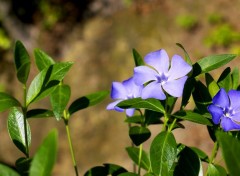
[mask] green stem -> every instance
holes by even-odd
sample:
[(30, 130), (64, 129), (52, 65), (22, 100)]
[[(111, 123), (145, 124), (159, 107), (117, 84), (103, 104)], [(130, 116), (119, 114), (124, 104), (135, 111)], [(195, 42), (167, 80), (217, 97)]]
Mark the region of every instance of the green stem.
[(138, 163), (138, 175), (142, 174), (141, 173), (141, 168), (140, 163), (141, 165), (142, 154), (143, 146), (144, 145), (140, 144), (139, 149)]
[(168, 128), (168, 132), (171, 132), (175, 124), (177, 119), (175, 117), (169, 129)]
[(214, 158), (215, 159), (218, 152), (219, 146), (218, 142), (216, 141), (214, 144), (214, 145), (210, 159), (209, 164), (210, 162), (210, 164), (214, 162)]
[(26, 157), (29, 158), (29, 148), (28, 144), (29, 140), (28, 142), (27, 126), (27, 118), (26, 114), (27, 112), (26, 97), (27, 92), (26, 88), (26, 84), (24, 84), (23, 87), (24, 94), (23, 97), (23, 101), (24, 101), (22, 109), (23, 114), (24, 126), (25, 143), (26, 145)]
[[(136, 173), (136, 169), (137, 171), (136, 166), (136, 165), (133, 161), (133, 172)], [(135, 147), (134, 143), (131, 141), (131, 147)], [(131, 127), (131, 123), (128, 123), (129, 131)], [(127, 116), (127, 118), (128, 118), (128, 117)]]
[(71, 154), (72, 160), (74, 167), (76, 176), (78, 176), (78, 170), (75, 157), (74, 153), (73, 148), (71, 137), (68, 123), (68, 119), (65, 119), (65, 126), (68, 139), (69, 146)]

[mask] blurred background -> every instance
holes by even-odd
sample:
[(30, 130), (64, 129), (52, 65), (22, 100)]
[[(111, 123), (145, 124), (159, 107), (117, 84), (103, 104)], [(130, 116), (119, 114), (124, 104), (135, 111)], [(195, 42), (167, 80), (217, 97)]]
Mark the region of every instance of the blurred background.
[[(240, 15), (240, 0), (220, 0), (216, 1), (188, 0), (177, 1), (173, 0), (0, 0), (0, 91), (5, 91), (22, 100), (22, 88), (16, 79), (13, 58), (13, 47), (16, 40), (22, 40), (33, 60), (33, 48), (40, 48), (57, 61), (74, 61), (74, 65), (64, 81), (72, 87), (71, 102), (81, 96), (101, 90), (110, 90), (112, 81), (122, 81), (132, 76), (134, 65), (132, 54), (132, 48), (137, 49), (142, 56), (149, 52), (163, 48), (167, 51), (170, 57), (174, 54), (185, 55), (174, 43), (181, 43), (185, 48), (194, 62), (203, 57), (211, 54), (230, 53), (238, 54), (240, 50), (240, 25), (239, 21)], [(73, 144), (79, 169), (81, 175), (93, 166), (109, 162), (122, 165), (129, 170), (132, 166), (124, 147), (130, 145), (127, 125), (124, 121), (125, 114), (105, 110), (107, 104), (111, 102), (110, 97), (101, 104), (79, 112), (75, 114), (70, 121), (70, 128), (73, 138)], [(43, 139), (52, 128), (57, 128), (59, 132), (59, 146), (57, 162), (54, 168), (53, 175), (59, 176), (74, 175), (74, 171), (69, 150), (63, 122), (58, 122), (54, 119), (30, 119), (32, 134), (31, 154), (33, 155)], [(186, 130), (179, 129), (175, 130), (177, 141), (192, 146), (196, 146), (210, 154), (213, 145), (204, 126), (188, 123), (184, 123)], [(18, 157), (23, 156), (12, 143), (7, 132), (7, 112), (0, 113), (0, 161), (12, 165)], [(38, 72), (33, 62), (28, 84)], [(40, 101), (36, 106), (49, 108), (50, 104), (48, 99)], [(153, 136), (159, 131), (160, 127), (152, 127)], [(227, 65), (240, 67), (238, 60)], [(218, 78), (220, 72), (213, 72), (213, 77)], [(190, 104), (189, 108), (195, 106)]]

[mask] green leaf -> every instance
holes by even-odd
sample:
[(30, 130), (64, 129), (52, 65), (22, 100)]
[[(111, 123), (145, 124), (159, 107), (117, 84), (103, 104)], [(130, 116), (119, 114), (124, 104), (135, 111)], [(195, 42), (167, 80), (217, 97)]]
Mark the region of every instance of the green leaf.
[(235, 58), (238, 55), (232, 54), (221, 54), (219, 55), (214, 55), (205, 57), (197, 61), (193, 66), (193, 76), (196, 76), (202, 73), (205, 73), (211, 71), (220, 67), (226, 64)]
[(205, 73), (205, 78), (207, 87), (210, 94), (212, 98), (216, 95), (219, 90), (219, 87), (217, 83), (209, 73)]
[(219, 132), (216, 133), (217, 141), (219, 142), (220, 146), (223, 156), (224, 160), (230, 174), (230, 175), (235, 176), (239, 175), (240, 167), (240, 149), (239, 151), (240, 145), (240, 141), (237, 139), (224, 132), (217, 131)]
[(0, 176), (20, 176), (20, 174), (19, 174), (14, 170), (7, 166), (0, 163)]
[(138, 174), (130, 172), (125, 172), (127, 173), (123, 173), (117, 176), (140, 176)]
[(183, 110), (184, 108), (188, 103), (192, 93), (194, 89), (194, 87), (196, 80), (193, 78), (188, 78), (186, 82), (185, 83), (183, 91), (181, 106)]
[(135, 64), (135, 66), (138, 66), (145, 65), (145, 64), (142, 57), (137, 51), (138, 50), (134, 49), (132, 51)]
[(133, 143), (137, 146), (138, 146), (150, 138), (151, 134), (150, 130), (148, 128), (140, 126), (134, 126), (130, 127), (129, 131), (129, 135)]
[[(126, 149), (130, 158), (134, 161), (134, 163), (138, 165), (139, 163), (139, 155), (140, 149), (136, 147), (127, 147)], [(146, 170), (147, 172), (150, 168), (150, 163), (149, 158), (147, 153), (146, 153), (143, 149), (140, 163), (140, 167)]]
[(133, 116), (131, 117), (127, 117), (125, 120), (125, 122), (130, 123), (142, 124), (144, 121), (144, 117), (142, 116)]
[(178, 111), (171, 116), (178, 118), (179, 119), (186, 120), (196, 123), (204, 125), (212, 126), (212, 125), (211, 121), (200, 114), (189, 110), (190, 111)]
[(57, 86), (55, 90), (51, 93), (50, 97), (51, 103), (53, 110), (53, 112), (57, 120), (61, 120), (61, 119), (63, 116), (63, 112), (65, 109), (69, 101), (71, 93), (71, 90), (69, 86), (67, 85), (63, 85), (61, 84)]
[(190, 147), (191, 149), (192, 150), (196, 153), (201, 160), (202, 161), (209, 162), (209, 158), (207, 154), (198, 148), (194, 147)]
[(21, 111), (17, 110), (19, 109), (15, 107), (13, 107), (9, 113), (8, 120), (8, 132), (11, 138), (11, 139), (18, 149), (22, 151), (23, 153), (27, 155), (28, 154), (27, 147), (28, 146), (29, 148), (31, 141), (31, 134), (30, 127), (27, 121), (27, 124), (26, 122), (27, 128), (27, 138), (28, 143), (27, 145), (25, 139), (24, 122), (24, 117)]
[(35, 62), (39, 71), (44, 70), (42, 69), (46, 68), (55, 63), (55, 61), (49, 56), (44, 52), (39, 49), (36, 49), (34, 50)]
[(236, 66), (233, 71), (231, 76), (232, 78), (232, 89), (237, 90), (237, 89), (239, 85), (239, 70)]
[(31, 66), (30, 59), (30, 58), (26, 49), (23, 44), (19, 41), (17, 41), (15, 45), (14, 56), (15, 65), (17, 70), (17, 77), (20, 82), (24, 84), (26, 84), (29, 75), (30, 69), (30, 64)]
[(70, 115), (80, 110), (84, 109), (88, 107), (93, 106), (99, 103), (105, 99), (109, 94), (109, 91), (101, 91), (94, 93), (81, 97), (77, 99), (73, 102), (72, 103), (69, 107), (68, 112), (69, 110)]
[(210, 94), (209, 93), (207, 88), (202, 82), (198, 81), (195, 84), (195, 88), (192, 94), (193, 96), (194, 101), (199, 111), (204, 114), (204, 113), (208, 113), (207, 107), (212, 103), (212, 99)]
[(210, 164), (208, 166), (207, 172), (207, 176), (227, 176), (227, 174), (225, 170), (222, 166)]
[(104, 166), (97, 166), (90, 169), (83, 175), (86, 176), (107, 176), (111, 175), (114, 176), (118, 176), (119, 174), (127, 172), (128, 171), (124, 168), (120, 166), (115, 164), (111, 164), (107, 163), (108, 164), (104, 164)]
[(174, 176), (196, 176), (203, 175), (202, 172), (202, 168), (200, 160), (198, 157), (198, 155), (188, 147), (186, 147), (180, 152), (179, 156), (180, 154), (179, 158), (178, 163), (174, 171)]
[(31, 176), (50, 176), (56, 159), (57, 153), (57, 132), (56, 130), (52, 130), (44, 140), (43, 142), (35, 154), (32, 161), (29, 174)]
[(12, 107), (17, 106), (21, 106), (20, 102), (18, 102), (18, 100), (13, 97), (12, 96), (2, 92), (0, 92), (0, 112), (4, 111)]
[(46, 109), (32, 109), (28, 111), (27, 112), (27, 118), (43, 118), (54, 117), (54, 113), (50, 110)]
[(145, 115), (145, 120), (144, 124), (147, 126), (153, 124), (163, 124), (163, 123), (160, 118), (163, 117), (163, 114), (159, 112), (148, 110), (146, 108), (145, 113), (144, 117)]
[(27, 176), (28, 174), (28, 173), (32, 159), (30, 158), (26, 158), (22, 157), (18, 159), (17, 159), (15, 163), (15, 165), (19, 173), (23, 176)]
[(177, 146), (176, 141), (172, 133), (164, 131), (164, 132), (159, 133), (154, 139), (150, 147), (150, 160), (153, 173), (158, 176), (168, 176), (171, 169), (176, 159), (177, 151)]
[(191, 59), (190, 58), (187, 52), (183, 46), (179, 43), (176, 43), (176, 45), (180, 47), (184, 52), (185, 56), (185, 59), (188, 64), (192, 65)]
[(33, 102), (41, 99), (45, 97), (50, 94), (59, 83), (64, 77), (72, 65), (72, 62), (67, 62), (63, 63), (57, 63), (46, 68), (41, 71), (33, 80), (30, 85), (29, 89), (27, 93), (27, 105), (28, 105)]
[(165, 111), (160, 101), (156, 99), (150, 98), (151, 99), (146, 99), (144, 100), (140, 98), (132, 98), (134, 99), (130, 99), (122, 101), (116, 105), (119, 107), (125, 109), (134, 108), (138, 109), (142, 108), (147, 109), (158, 112), (164, 113)]
[(219, 78), (217, 82), (220, 87), (225, 89), (227, 92), (231, 89), (232, 89), (232, 84), (231, 71), (230, 67), (227, 67), (222, 73)]

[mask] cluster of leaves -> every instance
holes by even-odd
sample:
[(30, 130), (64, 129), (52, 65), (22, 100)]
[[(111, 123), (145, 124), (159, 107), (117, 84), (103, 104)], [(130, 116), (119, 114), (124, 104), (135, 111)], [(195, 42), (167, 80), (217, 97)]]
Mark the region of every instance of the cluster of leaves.
[[(9, 110), (8, 121), (8, 132), (13, 142), (16, 146), (25, 156), (16, 160), (16, 168), (17, 172), (12, 170), (6, 166), (0, 164), (0, 175), (8, 176), (13, 175), (40, 175), (45, 176), (50, 175), (57, 155), (57, 131), (53, 130), (46, 138), (33, 157), (29, 157), (29, 150), (32, 138), (30, 126), (28, 122), (28, 118), (40, 118), (55, 117), (58, 121), (63, 120), (66, 127), (66, 131), (70, 140), (70, 136), (68, 124), (70, 118), (72, 114), (78, 111), (101, 102), (108, 94), (108, 91), (101, 91), (78, 98), (70, 104), (68, 108), (67, 107), (70, 98), (71, 92), (70, 86), (63, 83), (63, 79), (73, 64), (72, 62), (63, 62), (57, 63), (48, 55), (39, 49), (34, 49), (35, 62), (39, 71), (39, 72), (27, 87), (27, 83), (31, 65), (31, 61), (28, 53), (23, 44), (19, 41), (17, 41), (15, 47), (14, 55), (16, 70), (16, 75), (23, 88), (23, 103), (12, 96), (4, 92), (0, 92), (0, 112), (7, 110)], [(52, 109), (30, 109), (30, 105), (46, 97), (50, 98)], [(74, 156), (73, 157), (74, 165), (77, 175), (78, 173)], [(71, 142), (69, 146), (72, 153), (73, 151)]]
[[(191, 176), (199, 176), (203, 175), (203, 162), (208, 164), (206, 175), (210, 176), (212, 175), (217, 176), (238, 175), (240, 168), (240, 159), (237, 157), (239, 153), (237, 149), (240, 145), (240, 141), (238, 137), (239, 132), (230, 132), (226, 133), (222, 131), (221, 127), (216, 125), (212, 122), (211, 117), (207, 109), (208, 105), (212, 103), (212, 97), (218, 92), (221, 87), (227, 90), (239, 88), (239, 72), (236, 67), (232, 73), (230, 68), (225, 69), (217, 80), (213, 79), (209, 72), (222, 66), (233, 60), (237, 56), (232, 54), (225, 54), (208, 56), (201, 59), (193, 64), (184, 48), (180, 44), (176, 44), (185, 51), (185, 58), (188, 63), (192, 65), (193, 69), (185, 85), (182, 100), (179, 110), (173, 111), (177, 98), (169, 96), (164, 100), (134, 98), (120, 102), (117, 106), (124, 109), (133, 108), (138, 109), (139, 113), (132, 117), (130, 117), (125, 120), (129, 125), (129, 136), (134, 145), (126, 148), (128, 155), (138, 167), (138, 172), (137, 170), (125, 172), (123, 167), (120, 176), (136, 176), (140, 175), (149, 176)], [(177, 142), (172, 131), (178, 128), (184, 128), (183, 121), (188, 121), (206, 126), (214, 143), (214, 147), (210, 157), (205, 152), (198, 148), (185, 145)], [(162, 125), (162, 131), (155, 136), (148, 151), (144, 149), (142, 144), (150, 138), (151, 134), (149, 127), (151, 125)], [(97, 173), (110, 173), (108, 167), (98, 166), (88, 171), (88, 176), (97, 176)], [(220, 145), (227, 169), (215, 162), (215, 159)], [(143, 65), (144, 63), (142, 58), (136, 50), (132, 50), (136, 66)], [(190, 100), (192, 96), (196, 107), (192, 110), (184, 109)], [(205, 75), (205, 84), (199, 80), (199, 75)], [(145, 171), (141, 175), (141, 170)]]

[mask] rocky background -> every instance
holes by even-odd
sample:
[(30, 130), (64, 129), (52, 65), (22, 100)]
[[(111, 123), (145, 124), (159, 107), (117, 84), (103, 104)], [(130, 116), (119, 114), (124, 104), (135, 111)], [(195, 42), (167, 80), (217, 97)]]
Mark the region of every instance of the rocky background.
[[(51, 56), (57, 61), (74, 61), (74, 65), (68, 74), (65, 80), (72, 88), (71, 102), (81, 96), (101, 90), (110, 90), (112, 81), (122, 81), (132, 75), (134, 64), (132, 57), (132, 48), (136, 48), (143, 57), (148, 52), (163, 48), (168, 52), (170, 57), (174, 54), (185, 55), (174, 43), (181, 43), (185, 48), (194, 62), (198, 59), (211, 54), (230, 53), (240, 53), (240, 25), (239, 21), (240, 13), (240, 0), (220, 0), (216, 1), (188, 0), (177, 1), (173, 0), (55, 0), (0, 0), (0, 90), (10, 93), (21, 100), (22, 94), (22, 89), (15, 77), (13, 58), (13, 47), (16, 40), (22, 40), (32, 57), (34, 48), (40, 48)], [(125, 147), (130, 144), (127, 125), (124, 121), (125, 114), (105, 110), (106, 106), (112, 100), (108, 98), (102, 103), (94, 107), (76, 113), (70, 121), (70, 127), (73, 138), (73, 144), (81, 176), (88, 169), (93, 166), (109, 162), (121, 165), (131, 170), (131, 163), (126, 154)], [(59, 147), (57, 163), (54, 169), (53, 175), (59, 176), (74, 175), (71, 158), (63, 121), (58, 122), (54, 119), (29, 119), (32, 131), (32, 139), (31, 154), (35, 152), (42, 140), (52, 128), (57, 128), (59, 132)], [(177, 141), (192, 146), (196, 146), (210, 154), (213, 145), (204, 126), (184, 122), (186, 129), (175, 130)], [(0, 113), (0, 161), (13, 165), (16, 159), (22, 155), (10, 140), (7, 131), (7, 112)], [(48, 99), (39, 102), (37, 106), (51, 107)], [(33, 78), (37, 72), (34, 62), (29, 80)], [(227, 66), (239, 67), (240, 63), (237, 59)], [(160, 126), (152, 127), (153, 135), (160, 130)], [(219, 72), (212, 72), (215, 78), (219, 77)], [(188, 108), (193, 108), (195, 104), (190, 104)]]

